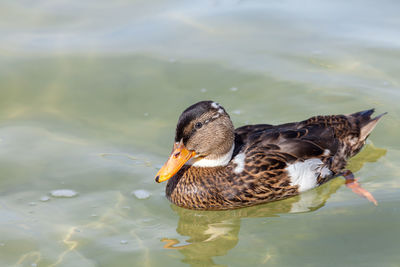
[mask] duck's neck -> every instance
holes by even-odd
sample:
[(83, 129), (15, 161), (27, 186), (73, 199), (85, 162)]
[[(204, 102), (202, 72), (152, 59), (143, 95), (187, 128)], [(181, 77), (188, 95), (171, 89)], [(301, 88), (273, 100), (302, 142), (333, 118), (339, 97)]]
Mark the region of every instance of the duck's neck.
[(232, 158), (232, 156), (234, 149), (234, 144), (233, 144), (228, 152), (224, 154), (220, 155), (210, 155), (206, 157), (202, 157), (194, 158), (190, 159), (186, 164), (191, 166), (198, 167), (213, 167), (224, 166), (228, 165), (228, 164)]

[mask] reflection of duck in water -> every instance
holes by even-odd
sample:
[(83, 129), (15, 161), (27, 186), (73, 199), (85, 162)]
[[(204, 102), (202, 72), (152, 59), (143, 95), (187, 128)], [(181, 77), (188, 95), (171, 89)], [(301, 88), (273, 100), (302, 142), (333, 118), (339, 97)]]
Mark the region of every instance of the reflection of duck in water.
[[(287, 198), (316, 187), (343, 173), (348, 158), (353, 156), (362, 148), (366, 139), (383, 114), (371, 119), (372, 109), (348, 115), (318, 116), (304, 121), (274, 126), (265, 124), (244, 126), (235, 130), (228, 114), (219, 104), (211, 101), (203, 101), (189, 107), (180, 116), (176, 130), (174, 150), (167, 162), (157, 174), (156, 181), (161, 182), (169, 179), (166, 190), (167, 196), (174, 204), (186, 208), (202, 210), (218, 210), (239, 208)], [(353, 190), (373, 199), (354, 182)]]
[[(241, 218), (255, 218), (276, 217), (286, 213), (311, 212), (323, 207), (330, 196), (336, 192), (345, 182), (340, 179), (335, 179), (327, 184), (294, 197), (283, 200), (261, 205), (240, 209), (220, 211), (197, 211), (180, 208), (171, 204), (172, 209), (179, 215), (179, 221), (177, 227), (177, 233), (184, 237), (190, 237), (182, 243), (179, 240), (163, 238), (165, 243), (164, 247), (168, 249), (177, 249), (184, 257), (182, 261), (193, 266), (211, 266), (215, 265), (213, 257), (226, 255), (230, 250), (236, 246), (239, 241), (239, 235)], [(365, 162), (374, 162), (386, 153), (387, 150), (376, 148), (372, 145), (367, 145), (363, 151), (353, 158), (348, 167), (353, 171), (360, 169)]]
[(179, 215), (179, 221), (177, 227), (177, 233), (188, 238), (182, 245), (177, 239), (162, 239), (165, 243), (164, 247), (168, 249), (177, 249), (184, 257), (182, 261), (193, 266), (215, 266), (214, 257), (226, 255), (232, 249), (236, 246), (239, 241), (239, 235), (241, 218), (272, 217), (276, 217), (283, 213), (301, 212), (305, 212), (318, 209), (323, 206), (330, 195), (343, 185), (343, 180), (335, 180), (331, 183), (326, 185), (292, 198), (267, 204), (240, 209), (220, 211), (197, 211), (185, 209), (172, 205), (172, 209)]

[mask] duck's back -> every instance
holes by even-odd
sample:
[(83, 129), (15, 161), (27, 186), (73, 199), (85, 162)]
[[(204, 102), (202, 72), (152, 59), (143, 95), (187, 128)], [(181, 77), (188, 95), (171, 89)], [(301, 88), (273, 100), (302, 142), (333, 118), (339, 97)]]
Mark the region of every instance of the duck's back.
[(384, 114), (372, 119), (370, 117), (374, 110), (372, 109), (347, 115), (316, 116), (300, 122), (290, 123), (279, 125), (272, 125), (264, 124), (243, 126), (234, 130), (240, 142), (244, 146), (240, 149), (250, 154), (252, 150), (264, 150), (268, 155), (273, 152), (286, 155), (287, 163), (292, 163), (309, 159), (319, 158), (325, 161), (329, 159), (330, 169), (335, 175), (342, 170), (346, 163), (348, 158), (354, 156), (362, 147), (366, 143), (364, 142), (379, 120)]

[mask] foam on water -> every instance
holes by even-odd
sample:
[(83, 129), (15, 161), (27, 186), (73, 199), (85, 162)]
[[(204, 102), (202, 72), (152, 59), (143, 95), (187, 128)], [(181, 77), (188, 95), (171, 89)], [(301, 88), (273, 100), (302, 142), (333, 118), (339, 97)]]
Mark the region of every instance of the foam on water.
[(135, 196), (138, 199), (146, 199), (150, 197), (151, 195), (148, 191), (141, 189), (137, 190), (133, 190), (131, 194)]
[(49, 201), (51, 199), (47, 196), (42, 196), (40, 199), (40, 201), (45, 202)]
[(65, 198), (69, 198), (74, 197), (78, 195), (78, 192), (74, 191), (75, 190), (65, 189), (57, 189), (59, 190), (54, 190), (50, 192), (50, 195), (54, 197)]

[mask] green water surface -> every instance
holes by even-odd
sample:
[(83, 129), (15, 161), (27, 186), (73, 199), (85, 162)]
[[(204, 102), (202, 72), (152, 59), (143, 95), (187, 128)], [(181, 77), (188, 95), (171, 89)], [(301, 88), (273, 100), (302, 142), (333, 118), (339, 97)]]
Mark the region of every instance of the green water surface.
[[(115, 1), (5, 0), (0, 2), (0, 266), (347, 266), (400, 266), (400, 145), (400, 64), (400, 3), (396, 1), (315, 1), (261, 1), (219, 0), (201, 1), (121, 0)], [(177, 118), (186, 107), (198, 101), (209, 99), (219, 102), (230, 113), (235, 126), (254, 123), (281, 123), (301, 120), (317, 114), (344, 114), (375, 107), (378, 113), (388, 112), (371, 135), (365, 149), (350, 162), (349, 168), (354, 171), (361, 185), (373, 194), (379, 204), (375, 206), (345, 187), (343, 178), (337, 178), (318, 188), (291, 199), (239, 210), (216, 212), (201, 212), (182, 209), (170, 204), (164, 194), (165, 184), (154, 183), (154, 175), (170, 154)], [(78, 194), (73, 197), (52, 197), (51, 190), (71, 189)]]

